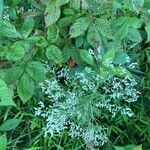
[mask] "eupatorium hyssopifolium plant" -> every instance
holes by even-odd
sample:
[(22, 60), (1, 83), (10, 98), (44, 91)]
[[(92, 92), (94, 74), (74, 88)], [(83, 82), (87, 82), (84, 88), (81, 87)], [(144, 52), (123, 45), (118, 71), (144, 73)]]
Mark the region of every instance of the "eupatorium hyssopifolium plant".
[[(134, 88), (135, 84), (134, 79), (131, 74), (137, 70), (133, 68), (133, 64), (126, 65), (127, 69), (123, 67), (129, 61), (127, 53), (136, 59), (136, 55), (132, 55), (133, 51), (141, 50), (141, 41), (147, 44), (150, 40), (150, 23), (149, 19), (150, 9), (150, 4), (149, 0), (62, 0), (0, 0), (0, 86), (0, 106), (17, 106), (14, 101), (17, 96), (24, 104), (36, 94), (35, 90), (40, 82), (44, 81), (47, 77), (47, 73), (42, 61), (46, 59), (57, 68), (64, 66), (87, 66), (92, 69), (91, 73), (87, 73), (90, 75), (94, 73), (98, 77), (100, 81), (85, 77), (82, 81), (80, 75), (86, 76), (86, 71), (77, 73), (74, 78), (69, 76), (64, 82), (68, 82), (72, 81), (75, 85), (65, 83), (61, 85), (56, 79), (56, 77), (52, 77), (47, 84), (53, 82), (59, 89), (61, 94), (48, 96), (50, 100), (55, 99), (60, 100), (61, 96), (65, 104), (69, 96), (77, 98), (73, 107), (77, 109), (78, 100), (83, 99), (87, 99), (90, 101), (85, 101), (85, 105), (91, 106), (95, 109), (100, 111), (91, 110), (89, 113), (94, 112), (94, 119), (91, 114), (89, 115), (91, 128), (87, 124), (80, 116), (75, 123), (77, 115), (68, 117), (62, 115), (65, 123), (62, 127), (69, 129), (72, 134), (73, 124), (83, 130), (77, 134), (90, 146), (101, 145), (108, 139), (106, 125), (97, 128), (97, 120), (103, 119), (108, 116), (113, 118), (119, 113), (131, 116), (133, 112), (126, 106), (129, 102), (137, 100), (136, 90)], [(54, 111), (60, 108), (54, 101), (50, 102), (52, 108), (47, 108), (53, 110), (55, 115), (60, 114)], [(86, 138), (89, 133), (97, 139), (90, 140)], [(99, 114), (105, 114), (107, 111), (106, 116), (99, 118)], [(95, 91), (90, 93), (87, 89), (92, 89)], [(102, 143), (100, 136), (105, 139)], [(81, 107), (79, 113), (81, 113), (83, 107)], [(78, 119), (82, 121), (80, 125), (79, 123)], [(45, 84), (43, 88), (49, 86)], [(135, 96), (130, 94), (135, 92)], [(131, 85), (131, 91), (128, 89)], [(102, 102), (103, 99), (107, 101)], [(109, 77), (107, 75), (109, 71)]]
[[(107, 130), (107, 125), (109, 121), (114, 119), (119, 115), (129, 118), (135, 115), (134, 114), (130, 107), (130, 103), (136, 102), (139, 96), (140, 92), (138, 92), (136, 88), (137, 84), (133, 76), (125, 74), (128, 66), (120, 66), (122, 69), (122, 74), (120, 77), (114, 74), (106, 72), (105, 77), (100, 75), (101, 67), (98, 72), (88, 67), (81, 70), (74, 70), (67, 68), (62, 68), (56, 75), (55, 68), (50, 68), (47, 64), (48, 70), (52, 75), (51, 79), (47, 80), (44, 82), (40, 83), (41, 90), (45, 98), (39, 102), (39, 107), (35, 108), (35, 115), (42, 117), (45, 121), (45, 125), (43, 129), (45, 136), (52, 136), (61, 132), (62, 131), (67, 130), (69, 135), (73, 138), (82, 138), (89, 148), (99, 147), (105, 144), (108, 140)], [(111, 60), (106, 59), (104, 62), (104, 67), (109, 67), (113, 70), (115, 69), (114, 65)], [(127, 59), (128, 63), (131, 62)], [(131, 66), (134, 67), (134, 65)]]
[[(149, 29), (150, 25), (149, 20), (149, 9), (147, 0), (136, 0), (138, 1), (130, 0), (126, 1), (114, 0), (110, 1), (104, 0), (100, 1), (94, 0), (95, 1), (87, 0), (54, 0), (50, 1), (42, 0), (25, 1), (19, 0), (13, 1), (5, 0), (7, 1), (0, 0), (0, 30), (1, 42), (0, 51), (1, 63), (0, 67), (4, 70), (1, 71), (1, 79), (8, 85), (14, 85), (17, 90), (17, 94), (24, 103), (31, 99), (37, 84), (45, 79), (46, 77), (42, 61), (46, 57), (52, 63), (58, 66), (65, 65), (72, 61), (74, 65), (90, 65), (92, 66), (97, 65), (95, 57), (89, 57), (88, 49), (92, 47), (94, 55), (97, 55), (99, 46), (104, 53), (110, 50), (114, 51), (113, 55), (117, 55), (121, 58), (128, 50), (135, 48), (139, 48), (142, 40), (140, 29), (144, 25), (147, 36), (147, 43), (149, 40), (150, 34)], [(14, 105), (7, 98), (8, 105)], [(123, 63), (120, 58), (120, 63)]]

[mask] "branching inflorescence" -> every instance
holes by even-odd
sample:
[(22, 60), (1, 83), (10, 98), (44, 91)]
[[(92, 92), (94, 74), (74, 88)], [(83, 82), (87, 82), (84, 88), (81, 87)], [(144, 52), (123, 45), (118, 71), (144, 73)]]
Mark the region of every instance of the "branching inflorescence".
[[(134, 102), (138, 99), (140, 93), (137, 91), (136, 87), (137, 83), (133, 77), (126, 76), (124, 77), (110, 76), (106, 79), (102, 78), (99, 72), (94, 71), (90, 68), (86, 67), (85, 69), (78, 71), (72, 71), (71, 69), (65, 68), (56, 73), (53, 69), (49, 71), (53, 74), (51, 79), (44, 82), (40, 84), (41, 89), (46, 98), (39, 102), (39, 107), (35, 108), (35, 115), (42, 117), (45, 121), (45, 125), (43, 129), (45, 133), (45, 136), (53, 136), (54, 134), (62, 132), (63, 130), (67, 130), (69, 135), (73, 138), (82, 138), (85, 142), (89, 148), (101, 146), (108, 141), (106, 122), (101, 121), (104, 119), (110, 119), (114, 118), (118, 115), (120, 115), (128, 117), (132, 117), (134, 114), (128, 104)], [(65, 81), (65, 84), (61, 84), (60, 80), (62, 76)]]

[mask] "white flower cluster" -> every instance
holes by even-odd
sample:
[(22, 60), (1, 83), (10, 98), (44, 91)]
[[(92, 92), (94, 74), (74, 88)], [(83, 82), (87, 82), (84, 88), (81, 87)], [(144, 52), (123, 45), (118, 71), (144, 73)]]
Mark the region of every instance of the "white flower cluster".
[(106, 80), (106, 83), (104, 87), (103, 88), (105, 92), (105, 94), (110, 94), (110, 97), (117, 100), (117, 99), (122, 100), (123, 100), (130, 103), (131, 102), (136, 102), (139, 97), (140, 92), (136, 90), (137, 83), (136, 83), (135, 79), (130, 77), (126, 77), (123, 79), (121, 79), (117, 77), (113, 77), (112, 79)]
[[(73, 138), (82, 138), (85, 142), (89, 148), (98, 147), (104, 145), (108, 141), (108, 137), (106, 133), (107, 128), (106, 130), (105, 126), (106, 122), (100, 125), (98, 121), (100, 116), (101, 119), (105, 119), (106, 116), (112, 118), (116, 117), (117, 114), (126, 115), (124, 116), (130, 117), (134, 115), (134, 114), (128, 105), (129, 103), (137, 101), (139, 93), (136, 89), (137, 84), (134, 79), (128, 77), (122, 78), (112, 76), (106, 80), (105, 80), (95, 71), (89, 68), (85, 68), (84, 70), (70, 74), (70, 70), (68, 68), (64, 68), (56, 73), (54, 68), (53, 71), (50, 71), (53, 75), (51, 79), (44, 82), (40, 84), (41, 89), (46, 98), (39, 103), (39, 107), (35, 108), (35, 114), (45, 120), (45, 125), (43, 129), (45, 133), (45, 136), (51, 135), (51, 136), (64, 130), (67, 130), (69, 135)], [(67, 84), (62, 84), (58, 79), (63, 78)]]

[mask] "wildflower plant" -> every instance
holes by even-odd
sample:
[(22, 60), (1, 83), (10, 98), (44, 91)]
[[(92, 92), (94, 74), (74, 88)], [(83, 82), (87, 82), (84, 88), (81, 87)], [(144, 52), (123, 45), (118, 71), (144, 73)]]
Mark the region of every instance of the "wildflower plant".
[[(83, 141), (87, 147), (91, 149), (103, 146), (108, 142), (109, 149), (113, 149), (117, 145), (125, 145), (131, 143), (138, 145), (143, 144), (144, 149), (149, 149), (150, 137), (150, 129), (148, 125), (150, 124), (149, 113), (149, 99), (149, 76), (148, 72), (150, 59), (149, 55), (150, 45), (150, 0), (0, 0), (0, 109), (0, 145), (0, 149), (39, 149), (37, 148), (45, 149), (63, 149), (85, 149), (81, 144)], [(146, 73), (143, 86), (144, 93), (142, 98), (137, 102), (140, 95), (138, 88), (137, 79), (145, 75), (139, 71), (139, 62), (137, 62), (142, 54), (142, 70)], [(45, 137), (52, 137), (56, 134), (65, 133), (69, 133), (67, 139), (68, 143), (60, 143), (58, 135), (50, 145), (50, 138), (45, 138), (41, 137), (41, 129), (43, 127)], [(73, 139), (80, 139), (74, 144)], [(62, 138), (66, 139), (64, 134)], [(25, 125), (24, 131), (22, 129)], [(121, 132), (123, 128), (125, 131)], [(24, 141), (27, 141), (25, 145)]]
[[(124, 74), (127, 69), (128, 64), (132, 64), (128, 62), (126, 66), (120, 65), (120, 68), (124, 68), (123, 73), (119, 74), (124, 76), (118, 76), (109, 72), (103, 76), (102, 77), (101, 71), (103, 68), (101, 67), (97, 70), (90, 67), (76, 68), (72, 69), (68, 68), (63, 68), (58, 71), (53, 67), (48, 67), (47, 63), (47, 71), (49, 70), (51, 77), (50, 79), (40, 83), (40, 87), (43, 94), (45, 98), (39, 102), (39, 106), (35, 108), (35, 114), (40, 117), (44, 119), (45, 123), (43, 129), (45, 136), (52, 136), (55, 134), (59, 134), (63, 131), (66, 130), (71, 138), (81, 138), (89, 148), (99, 147), (103, 145), (108, 142), (109, 138), (107, 134), (107, 124), (112, 118), (115, 119), (119, 115), (124, 116), (128, 118), (134, 116), (134, 113), (130, 107), (130, 103), (137, 102), (140, 93), (137, 89), (137, 84), (133, 76), (129, 74)], [(115, 68), (114, 62), (108, 63), (108, 59), (105, 60), (107, 61), (103, 63), (105, 67)]]

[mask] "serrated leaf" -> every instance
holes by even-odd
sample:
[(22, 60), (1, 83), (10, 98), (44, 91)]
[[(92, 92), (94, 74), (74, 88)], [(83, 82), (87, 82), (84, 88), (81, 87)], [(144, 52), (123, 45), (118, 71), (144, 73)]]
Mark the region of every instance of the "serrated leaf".
[(68, 16), (66, 17), (65, 17), (59, 20), (58, 23), (59, 28), (63, 28), (69, 25), (75, 20), (74, 16)]
[(144, 0), (132, 0), (132, 6), (134, 10), (138, 13), (140, 12), (144, 5)]
[(17, 31), (14, 25), (12, 24), (8, 21), (4, 20), (0, 20), (0, 36), (4, 37), (13, 38), (19, 38), (21, 36)]
[(116, 51), (113, 49), (112, 49), (108, 51), (107, 51), (104, 56), (103, 58), (104, 60), (109, 59), (107, 60), (113, 61), (114, 57), (115, 59), (115, 55)]
[(23, 71), (23, 69), (21, 67), (18, 66), (14, 67), (13, 67), (7, 70), (6, 71), (4, 75), (3, 81), (4, 79), (5, 83), (9, 84), (7, 85), (14, 83), (17, 79), (18, 81), (18, 78), (22, 75)]
[(21, 28), (21, 32), (23, 37), (26, 38), (29, 36), (32, 31), (34, 27), (34, 21), (33, 17), (26, 17)]
[(125, 53), (121, 51), (121, 52), (116, 53), (115, 55), (114, 62), (113, 60), (114, 64), (119, 64), (117, 65), (122, 64), (122, 65), (128, 62), (129, 56)]
[(37, 43), (35, 44), (38, 46), (42, 48), (44, 48), (48, 46), (48, 42), (45, 37), (41, 36), (40, 38), (39, 36), (39, 39)]
[(76, 47), (80, 48), (78, 47), (81, 47), (84, 43), (84, 37), (82, 36), (78, 36), (80, 37), (77, 37), (76, 41), (75, 39)]
[(37, 61), (32, 61), (28, 63), (26, 67), (26, 70), (30, 77), (37, 82), (41, 82), (42, 81), (46, 78), (45, 69), (42, 63), (41, 63)]
[(136, 17), (125, 17), (126, 18), (125, 23), (125, 24), (130, 27), (136, 28), (136, 29), (141, 27), (141, 23), (142, 24), (140, 19)]
[(54, 45), (50, 45), (46, 50), (46, 55), (48, 59), (57, 64), (63, 63), (63, 56), (61, 51), (58, 47)]
[(7, 138), (5, 133), (4, 135), (0, 136), (0, 150), (6, 150), (7, 142)]
[(127, 37), (128, 31), (128, 26), (123, 26), (122, 28), (121, 26), (115, 34), (116, 39), (120, 41), (125, 38)]
[(68, 46), (64, 46), (63, 50), (62, 48), (63, 60), (64, 64), (65, 63), (70, 59), (71, 55), (70, 47)]
[(138, 43), (142, 41), (142, 38), (138, 30), (134, 28), (129, 28), (129, 29), (128, 33), (127, 38), (132, 41)]
[(59, 33), (58, 29), (56, 25), (51, 25), (53, 26), (49, 26), (47, 30), (47, 38), (50, 43), (55, 43), (57, 41), (58, 37), (58, 33)]
[(73, 46), (71, 46), (70, 49), (70, 54), (71, 58), (73, 58), (77, 64), (81, 64), (82, 62), (80, 54), (78, 49), (77, 49)]
[(104, 18), (106, 17), (102, 18), (104, 17), (97, 19), (96, 22), (97, 27), (98, 31), (98, 35), (100, 32), (102, 36), (103, 34), (103, 36), (108, 38), (111, 39), (112, 37), (112, 32), (110, 27), (111, 23), (110, 25), (111, 22), (107, 19), (109, 18)]
[(146, 24), (145, 28), (147, 35), (147, 42), (149, 42), (150, 40), (150, 21)]
[(28, 101), (33, 96), (34, 90), (34, 82), (33, 81), (27, 73), (25, 73), (20, 79), (18, 82), (17, 89), (18, 94), (20, 98), (23, 102), (24, 103)]
[(32, 36), (28, 38), (27, 37), (26, 41), (32, 44), (35, 43), (37, 43), (40, 39), (41, 38), (36, 36)]
[(23, 59), (23, 58), (25, 54), (25, 49), (28, 48), (28, 44), (26, 45), (25, 46), (26, 43), (21, 42), (23, 41), (19, 41), (15, 43), (14, 43), (6, 53), (6, 58), (9, 60), (14, 61), (18, 61), (22, 59)]
[(97, 30), (96, 28), (92, 27), (88, 30), (87, 36), (87, 40), (89, 44), (95, 48), (99, 47), (102, 43), (100, 35)]
[(80, 50), (80, 55), (81, 57), (87, 64), (92, 65), (94, 64), (94, 60), (91, 54), (86, 50)]
[(2, 18), (3, 6), (3, 0), (0, 0), (0, 20)]
[(57, 5), (60, 6), (65, 4), (69, 2), (69, 0), (57, 0)]
[(9, 131), (14, 129), (20, 124), (21, 120), (22, 119), (18, 119), (14, 118), (13, 119), (9, 119), (4, 122), (4, 123), (0, 125), (0, 131), (4, 131), (2, 132), (6, 131)]
[[(82, 9), (87, 9), (89, 7), (87, 1), (86, 0), (82, 0), (82, 4), (80, 0), (70, 0), (70, 7), (72, 7), (77, 10), (80, 10), (81, 5), (82, 7)], [(96, 2), (94, 1), (93, 1), (91, 2)]]
[(74, 15), (75, 13), (74, 9), (69, 8), (65, 8), (63, 11), (63, 12), (66, 16), (69, 15)]
[(16, 106), (12, 99), (11, 94), (7, 86), (4, 81), (0, 79), (0, 106)]
[(55, 8), (51, 9), (45, 17), (45, 22), (46, 26), (51, 26), (52, 25), (59, 19), (60, 15), (61, 12), (59, 7), (53, 7)]
[(81, 17), (83, 18), (78, 18), (73, 24), (70, 29), (69, 35), (70, 33), (71, 38), (74, 38), (79, 36), (83, 34), (87, 29), (89, 25), (89, 23), (86, 17)]

